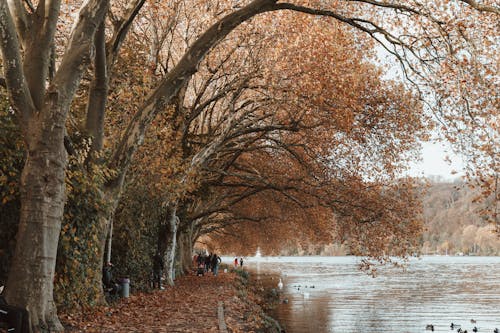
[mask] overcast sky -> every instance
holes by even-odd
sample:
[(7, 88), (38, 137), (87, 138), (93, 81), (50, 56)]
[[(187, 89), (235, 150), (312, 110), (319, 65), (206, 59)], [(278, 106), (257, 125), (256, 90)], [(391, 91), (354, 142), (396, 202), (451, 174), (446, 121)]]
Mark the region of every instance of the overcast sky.
[[(409, 171), (409, 175), (417, 177), (441, 176), (446, 180), (453, 180), (463, 175), (463, 164), (461, 158), (452, 152), (445, 144), (434, 142), (427, 142), (422, 144), (422, 160), (417, 163), (412, 163)], [(400, 66), (393, 57), (394, 56), (388, 54), (381, 46), (376, 46), (378, 61), (382, 64), (386, 64), (391, 67), (384, 73), (384, 78), (389, 79), (404, 81)], [(451, 163), (444, 161), (447, 155), (451, 161)], [(452, 175), (452, 171), (458, 172)]]
[[(453, 179), (458, 177), (463, 174), (462, 170), (463, 164), (460, 157), (445, 149), (445, 145), (438, 143), (423, 143), (422, 156), (422, 161), (412, 164), (409, 173), (412, 176), (441, 176), (446, 179)], [(450, 157), (452, 163), (451, 164), (445, 161), (446, 156)], [(457, 174), (452, 174), (453, 170), (457, 171)]]

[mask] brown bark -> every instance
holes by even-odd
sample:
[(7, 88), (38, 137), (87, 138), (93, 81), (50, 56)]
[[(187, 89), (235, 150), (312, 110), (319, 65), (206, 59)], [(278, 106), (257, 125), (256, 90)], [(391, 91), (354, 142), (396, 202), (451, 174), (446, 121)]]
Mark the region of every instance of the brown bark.
[[(26, 9), (21, 0), (16, 1), (12, 1), (12, 5), (9, 5), (13, 18), (14, 16), (14, 21), (16, 29), (19, 33), (19, 36), (22, 42), (25, 40), (31, 26)], [(26, 44), (22, 43), (24, 48)], [(6, 1), (3, 2), (6, 3)]]
[(55, 94), (46, 107), (60, 112), (44, 112), (36, 122), (45, 125), (38, 131), (33, 133), (28, 140), (28, 154), (21, 180), (21, 213), (15, 253), (7, 284), (6, 299), (9, 304), (25, 308), (29, 311), (31, 318), (31, 326), (35, 332), (48, 330), (52, 332), (63, 330), (57, 317), (55, 305), (53, 299), (53, 284), (57, 247), (65, 201), (65, 170), (67, 158), (63, 142), (64, 136), (64, 130), (65, 106), (58, 103), (57, 96)]
[(193, 243), (191, 234), (190, 229), (186, 229), (188, 230), (183, 230), (179, 232), (178, 236), (179, 262), (181, 271), (185, 274), (189, 273), (193, 267)]
[(6, 1), (0, 1), (0, 43), (4, 67), (5, 82), (9, 95), (9, 99), (19, 119), (20, 127), (27, 127), (29, 117), (31, 117), (35, 110), (25, 78), (22, 63), (21, 50), (21, 41), (18, 39), (14, 23), (9, 11)]
[(46, 82), (48, 78), (51, 56), (58, 17), (60, 3), (57, 1), (48, 1), (44, 6), (37, 6), (36, 15), (30, 15), (31, 23), (32, 23), (24, 38), (22, 40), (26, 46), (26, 51), (24, 55), (24, 60), (23, 64), (25, 73), (30, 73), (25, 77), (36, 109), (41, 109), (43, 104), (46, 91)]
[(104, 128), (104, 119), (106, 103), (109, 88), (108, 85), (109, 80), (108, 77), (106, 59), (105, 36), (105, 28), (104, 23), (101, 23), (96, 33), (94, 44), (96, 52), (94, 60), (94, 78), (91, 84), (89, 92), (89, 97), (87, 105), (86, 124), (87, 133), (93, 138), (92, 145), (92, 151), (99, 151), (103, 148)]

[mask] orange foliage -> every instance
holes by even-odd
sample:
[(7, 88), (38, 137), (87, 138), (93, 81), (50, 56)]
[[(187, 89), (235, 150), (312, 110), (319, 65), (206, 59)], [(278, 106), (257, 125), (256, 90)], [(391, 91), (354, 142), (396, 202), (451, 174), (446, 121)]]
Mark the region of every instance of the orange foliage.
[[(253, 122), (245, 123), (246, 118), (242, 117), (243, 126), (234, 130), (237, 140), (228, 144), (217, 157), (211, 160), (210, 170), (220, 177), (213, 181), (217, 187), (200, 200), (207, 201), (206, 207), (220, 207), (197, 223), (201, 234), (219, 231), (209, 236), (213, 241), (211, 246), (227, 251), (252, 252), (258, 244), (264, 251), (275, 252), (290, 240), (305, 244), (313, 242), (328, 243), (334, 238), (345, 240), (349, 238), (352, 253), (375, 255), (383, 252), (404, 255), (412, 252), (422, 225), (418, 218), (420, 209), (410, 180), (394, 179), (418, 146), (416, 140), (425, 134), (424, 127), (428, 119), (421, 113), (421, 104), (400, 86), (381, 79), (381, 74), (349, 41), (349, 33), (340, 29), (334, 35), (329, 22), (315, 22), (311, 17), (302, 17), (297, 22), (283, 21), (275, 33), (259, 35), (266, 48), (261, 50), (264, 59), (261, 64), (265, 74), (257, 78), (262, 88), (242, 96), (240, 101), (255, 101), (260, 94), (272, 97), (271, 101), (259, 104), (252, 112)], [(221, 177), (219, 170), (224, 167), (224, 158), (231, 158), (236, 153), (236, 158)], [(287, 34), (288, 40), (278, 48), (274, 47)], [(304, 36), (304, 29), (312, 30), (312, 34)], [(327, 37), (320, 33), (327, 30), (331, 32)], [(233, 153), (237, 146), (244, 150)], [(195, 211), (191, 216), (204, 215)]]

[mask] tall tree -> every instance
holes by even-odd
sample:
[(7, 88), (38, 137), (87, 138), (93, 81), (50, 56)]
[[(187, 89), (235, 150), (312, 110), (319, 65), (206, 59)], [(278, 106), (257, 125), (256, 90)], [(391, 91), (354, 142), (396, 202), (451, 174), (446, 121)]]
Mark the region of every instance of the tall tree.
[(0, 32), (5, 78), (12, 107), (16, 113), (26, 147), (27, 155), (21, 178), (21, 214), (15, 254), (9, 274), (6, 296), (9, 303), (27, 308), (30, 314), (31, 324), (35, 331), (46, 329), (60, 332), (62, 328), (57, 317), (52, 292), (57, 245), (65, 200), (64, 182), (67, 154), (64, 146), (65, 124), (71, 102), (86, 64), (90, 61), (95, 30), (100, 24), (108, 7), (108, 1), (89, 1), (81, 8), (80, 15), (73, 29), (65, 52), (53, 77), (49, 76), (60, 5), (60, 1), (41, 1), (37, 7), (27, 6), (22, 1), (1, 1), (0, 6)]
[[(352, 252), (376, 255), (385, 251), (403, 255), (410, 252), (415, 243), (419, 225), (417, 218), (411, 219), (412, 214), (418, 216), (419, 207), (410, 182), (398, 183), (393, 178), (401, 167), (404, 154), (411, 154), (416, 146), (416, 140), (422, 133), (421, 105), (399, 86), (380, 79), (380, 72), (362, 60), (363, 55), (349, 44), (349, 33), (342, 32), (321, 36), (320, 31), (329, 31), (329, 22), (317, 23), (312, 28), (308, 17), (293, 22), (284, 20), (276, 35), (268, 36), (268, 44), (273, 45), (289, 31), (301, 32), (304, 26), (313, 33), (305, 37), (298, 33), (295, 41), (291, 36), (288, 42), (296, 48), (294, 53), (284, 45), (278, 50), (271, 48), (261, 54), (262, 72), (268, 73), (267, 77), (259, 76), (260, 87), (239, 97), (234, 105), (259, 105), (250, 113), (230, 107), (217, 111), (218, 116), (236, 112), (242, 112), (223, 146), (209, 159), (205, 169), (207, 185), (202, 186), (188, 212), (186, 230), (196, 238), (206, 234), (212, 234), (217, 243), (225, 249), (249, 243), (241, 241), (226, 241), (229, 233), (251, 242), (268, 239), (264, 248), (277, 251), (281, 241), (293, 238), (329, 242), (334, 233), (343, 238), (352, 237)], [(264, 103), (252, 103), (260, 96), (273, 96)], [(398, 184), (400, 195), (395, 195), (393, 182)], [(365, 181), (372, 176), (376, 181)]]

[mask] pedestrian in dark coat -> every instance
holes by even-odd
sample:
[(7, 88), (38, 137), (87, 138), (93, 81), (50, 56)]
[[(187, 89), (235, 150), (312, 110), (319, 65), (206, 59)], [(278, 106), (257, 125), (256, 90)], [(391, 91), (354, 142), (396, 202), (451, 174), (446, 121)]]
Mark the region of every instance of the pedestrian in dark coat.
[(212, 257), (211, 265), (212, 267), (213, 275), (216, 276), (217, 276), (218, 271), (218, 267), (221, 262), (221, 259), (218, 255), (214, 253)]
[(212, 254), (208, 255), (205, 259), (205, 263), (204, 261), (205, 267), (205, 272), (208, 272), (210, 269), (211, 260)]
[(163, 290), (164, 288), (161, 284), (162, 270), (163, 272), (164, 263), (163, 259), (159, 252), (158, 252), (154, 255), (153, 260), (153, 288), (157, 285), (159, 289)]

